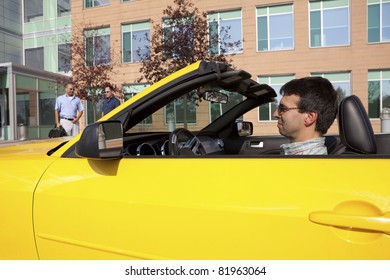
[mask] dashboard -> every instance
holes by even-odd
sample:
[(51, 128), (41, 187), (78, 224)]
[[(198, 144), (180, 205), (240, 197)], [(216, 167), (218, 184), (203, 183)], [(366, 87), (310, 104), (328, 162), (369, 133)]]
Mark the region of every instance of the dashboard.
[[(126, 157), (157, 156), (167, 156), (171, 155), (169, 148), (169, 143), (170, 133), (163, 133), (145, 133), (141, 134), (125, 135), (124, 140), (124, 147), (123, 156)], [(223, 140), (210, 133), (203, 133), (196, 134), (196, 136), (201, 143), (207, 155), (208, 154), (224, 154), (224, 144)], [(185, 140), (179, 143), (179, 148), (185, 144)]]

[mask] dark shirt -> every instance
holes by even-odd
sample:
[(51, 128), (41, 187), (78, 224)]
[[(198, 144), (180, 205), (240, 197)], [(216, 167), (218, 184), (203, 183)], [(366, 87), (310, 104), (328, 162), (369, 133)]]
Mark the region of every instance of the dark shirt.
[(103, 104), (102, 111), (104, 115), (105, 115), (120, 105), (120, 101), (116, 98), (115, 97), (111, 97), (110, 99), (105, 98), (103, 102)]

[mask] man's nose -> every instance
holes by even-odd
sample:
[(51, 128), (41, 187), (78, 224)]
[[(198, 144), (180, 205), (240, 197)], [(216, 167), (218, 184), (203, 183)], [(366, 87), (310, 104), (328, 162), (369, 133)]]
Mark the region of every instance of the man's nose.
[(275, 109), (272, 115), (273, 117), (278, 118), (280, 117), (279, 113), (277, 109)]

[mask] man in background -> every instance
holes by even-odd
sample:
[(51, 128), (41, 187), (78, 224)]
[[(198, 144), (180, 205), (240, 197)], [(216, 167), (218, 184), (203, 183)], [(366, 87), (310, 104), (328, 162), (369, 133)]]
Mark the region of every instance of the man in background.
[(112, 85), (109, 85), (105, 87), (105, 98), (103, 102), (102, 112), (102, 116), (106, 115), (108, 113), (120, 105), (120, 101), (115, 97), (114, 93), (114, 89)]
[(66, 84), (65, 89), (66, 93), (60, 96), (56, 99), (55, 110), (55, 115), (56, 127), (62, 126), (65, 130), (68, 136), (74, 136), (80, 133), (80, 129), (79, 124), (79, 120), (83, 114), (84, 108), (79, 98), (74, 95), (74, 83), (70, 82)]

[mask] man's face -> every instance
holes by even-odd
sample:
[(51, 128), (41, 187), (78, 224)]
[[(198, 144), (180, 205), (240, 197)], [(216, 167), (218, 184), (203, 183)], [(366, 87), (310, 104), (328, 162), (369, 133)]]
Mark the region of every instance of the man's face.
[(280, 134), (284, 136), (288, 137), (293, 141), (291, 142), (299, 141), (300, 136), (305, 127), (304, 118), (306, 117), (304, 113), (299, 113), (298, 105), (300, 97), (296, 95), (290, 95), (288, 96), (283, 96), (280, 101), (279, 108), (278, 107), (272, 115), (278, 120), (277, 125)]
[(105, 90), (105, 94), (106, 98), (111, 98), (113, 95), (113, 93), (109, 87), (106, 87)]
[(74, 94), (74, 85), (70, 84), (69, 83), (66, 87), (66, 94), (69, 96), (73, 96)]

